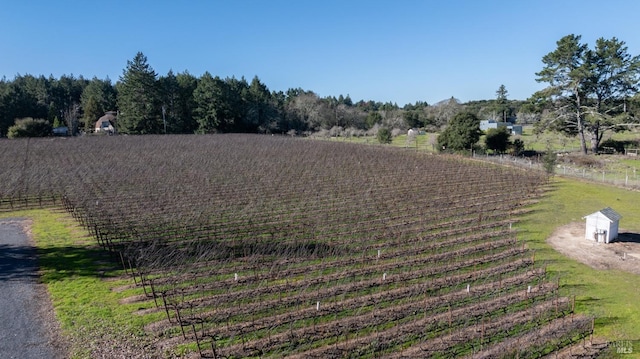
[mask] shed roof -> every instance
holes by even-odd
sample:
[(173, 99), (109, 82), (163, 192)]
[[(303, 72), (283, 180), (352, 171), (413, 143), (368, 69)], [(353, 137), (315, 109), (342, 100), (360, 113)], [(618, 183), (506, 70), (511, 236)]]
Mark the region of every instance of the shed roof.
[(622, 216), (610, 207), (606, 207), (606, 208), (600, 210), (584, 217), (583, 218), (600, 214), (604, 215), (604, 216), (612, 222), (619, 221), (622, 217)]

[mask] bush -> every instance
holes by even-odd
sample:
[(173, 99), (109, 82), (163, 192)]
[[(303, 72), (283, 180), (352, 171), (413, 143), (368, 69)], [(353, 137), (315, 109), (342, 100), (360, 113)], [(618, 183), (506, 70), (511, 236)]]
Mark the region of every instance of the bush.
[(34, 137), (45, 137), (51, 135), (52, 128), (48, 121), (42, 119), (25, 118), (21, 119), (16, 119), (15, 124), (8, 129), (7, 137), (11, 138)]
[(388, 144), (392, 142), (392, 135), (391, 131), (387, 128), (383, 127), (378, 130), (376, 137), (381, 144)]
[(600, 151), (605, 153), (610, 152), (625, 153), (625, 147), (626, 141), (619, 141), (612, 139), (607, 139), (600, 144)]
[(486, 130), (485, 143), (486, 148), (500, 154), (505, 153), (510, 143), (509, 138), (510, 138), (510, 134), (506, 127), (502, 127), (498, 128), (494, 128)]
[(557, 154), (554, 152), (548, 147), (542, 159), (543, 163), (543, 166), (545, 170), (548, 175), (553, 176), (555, 172), (555, 169), (557, 161)]
[(602, 168), (604, 164), (599, 158), (594, 156), (573, 153), (562, 156), (562, 162), (567, 164), (574, 165), (579, 167), (598, 168)]
[(518, 138), (513, 141), (509, 147), (510, 147), (511, 154), (515, 156), (518, 156), (524, 152), (525, 147), (524, 142), (520, 139)]

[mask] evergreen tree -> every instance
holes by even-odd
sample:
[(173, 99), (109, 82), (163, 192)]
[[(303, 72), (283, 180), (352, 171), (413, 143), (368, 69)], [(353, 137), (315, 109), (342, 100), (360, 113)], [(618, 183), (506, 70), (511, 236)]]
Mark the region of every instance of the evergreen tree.
[(509, 142), (510, 134), (505, 126), (498, 128), (491, 128), (486, 131), (485, 141), (485, 145), (487, 149), (492, 150), (497, 153), (505, 153), (510, 144), (510, 140)]
[(179, 84), (177, 78), (171, 69), (166, 76), (160, 77), (159, 82), (160, 91), (161, 91), (162, 100), (163, 130), (164, 133), (180, 133), (179, 128), (181, 128), (181, 122), (184, 120), (180, 114), (179, 99), (180, 95)]
[(120, 133), (131, 134), (147, 134), (159, 133), (163, 132), (163, 128), (161, 98), (156, 73), (147, 62), (147, 58), (142, 52), (138, 52), (132, 61), (127, 61), (127, 66), (117, 85), (118, 94), (117, 99), (119, 112), (117, 128)]
[(229, 92), (227, 84), (217, 76), (214, 78), (209, 72), (205, 72), (201, 77), (193, 94), (195, 106), (194, 113), (194, 117), (198, 125), (197, 133), (213, 133), (228, 130), (233, 124), (233, 119), (230, 115), (230, 109), (225, 95)]
[(495, 103), (496, 111), (501, 117), (501, 121), (505, 122), (509, 114), (509, 110), (507, 98), (508, 93), (504, 84), (501, 84), (499, 88), (496, 92), (496, 99)]
[(275, 129), (277, 118), (276, 119), (277, 111), (272, 101), (271, 94), (266, 85), (261, 82), (257, 76), (253, 78), (253, 79), (247, 90), (247, 96), (245, 97), (247, 102), (247, 109), (246, 118), (247, 132), (253, 132), (257, 131), (262, 132), (268, 132)]
[(463, 112), (455, 115), (443, 132), (438, 137), (438, 144), (441, 150), (460, 151), (470, 150), (479, 140), (481, 133), (479, 126), (480, 121), (473, 113)]
[(227, 129), (228, 131), (243, 132), (255, 132), (255, 128), (250, 125), (251, 121), (248, 116), (250, 96), (249, 91), (249, 85), (245, 78), (236, 79), (235, 77), (225, 79), (226, 88), (225, 86), (224, 101), (228, 107), (229, 114), (233, 120), (228, 122), (233, 124)]
[(194, 97), (194, 92), (198, 83), (197, 78), (188, 72), (186, 71), (177, 75), (176, 78), (178, 85), (178, 102), (176, 110), (176, 118), (175, 127), (176, 133), (193, 133), (197, 130), (198, 126), (193, 116), (193, 111), (195, 106)]
[(542, 99), (551, 111), (545, 116), (543, 125), (569, 133), (578, 135), (583, 153), (587, 154), (587, 138), (590, 137), (592, 153), (597, 153), (600, 142), (606, 130), (614, 130), (639, 124), (637, 120), (628, 114), (625, 107), (628, 96), (637, 91), (640, 74), (640, 56), (630, 56), (624, 42), (614, 38), (607, 40), (602, 38), (598, 39), (594, 50), (589, 49), (587, 44), (580, 43), (581, 36), (570, 34), (557, 41), (557, 48), (543, 57), (544, 68), (537, 74), (537, 81), (550, 84), (547, 88), (534, 94), (533, 98)]
[(94, 77), (83, 90), (81, 97), (81, 101), (80, 101), (83, 113), (83, 122), (85, 127), (85, 131), (91, 131), (96, 121), (108, 111), (112, 111), (116, 109), (116, 91), (114, 87), (111, 83), (110, 79), (102, 80)]

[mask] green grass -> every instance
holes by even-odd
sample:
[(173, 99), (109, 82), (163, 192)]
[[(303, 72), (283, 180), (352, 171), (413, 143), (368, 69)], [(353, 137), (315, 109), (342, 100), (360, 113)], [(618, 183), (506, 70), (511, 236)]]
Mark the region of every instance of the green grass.
[[(567, 136), (563, 134), (554, 132), (546, 131), (540, 134), (535, 134), (533, 126), (527, 125), (523, 127), (523, 134), (511, 136), (511, 140), (518, 138), (524, 142), (526, 150), (533, 150), (541, 152), (546, 151), (548, 147), (555, 151), (579, 152), (580, 148), (580, 142), (578, 136)], [(427, 134), (417, 136), (415, 141), (407, 142), (407, 134), (402, 134), (393, 138), (391, 145), (398, 147), (416, 147), (417, 140), (417, 148), (429, 152), (436, 152), (437, 137), (439, 133), (425, 133)], [(640, 133), (637, 131), (628, 131), (616, 133), (610, 131), (605, 134), (603, 140), (612, 139), (620, 141), (640, 139)], [(374, 136), (363, 136), (361, 137), (331, 137), (329, 140), (369, 144), (380, 144)], [(590, 139), (586, 137), (587, 143), (587, 147), (590, 147)], [(484, 144), (484, 140), (480, 139), (479, 144)]]
[(115, 292), (113, 288), (130, 283), (130, 279), (120, 279), (121, 271), (117, 270), (103, 251), (95, 247), (95, 243), (78, 224), (66, 214), (55, 210), (31, 210), (8, 213), (0, 213), (0, 217), (13, 217), (30, 218), (33, 222), (31, 229), (38, 250), (41, 281), (46, 284), (59, 322), (65, 336), (70, 342), (69, 354), (71, 358), (89, 358), (93, 347), (107, 343), (115, 348), (127, 341), (143, 341), (145, 335), (143, 331), (144, 324), (154, 321), (157, 317), (162, 318), (164, 313), (141, 316), (130, 314), (136, 310), (152, 307), (153, 303), (149, 302), (130, 304), (121, 304), (119, 300), (142, 292), (138, 289)]
[[(414, 140), (408, 141), (406, 133), (392, 138), (392, 143), (387, 146), (416, 148), (419, 150), (430, 152), (435, 152), (436, 144), (437, 133), (428, 133), (416, 136)], [(375, 145), (381, 145), (375, 136), (362, 136), (358, 137), (328, 137), (324, 138), (320, 137), (316, 137), (313, 139), (344, 142), (346, 142)]]
[(621, 229), (640, 233), (640, 193), (603, 185), (556, 178), (550, 185), (550, 190), (545, 196), (543, 200), (534, 206), (534, 210), (518, 226), (521, 238), (525, 239), (531, 248), (536, 250), (536, 258), (543, 261), (552, 277), (559, 277), (563, 295), (575, 296), (577, 312), (596, 317), (595, 335), (612, 341), (627, 340), (635, 341), (636, 345), (634, 357), (640, 357), (640, 287), (640, 276), (616, 270), (596, 270), (562, 255), (551, 248), (545, 241), (558, 226), (582, 220), (583, 216), (608, 206), (612, 207), (623, 216), (620, 225)]
[[(566, 136), (562, 134), (554, 132), (546, 131), (540, 134), (535, 134), (533, 126), (528, 125), (523, 127), (523, 134), (519, 136), (511, 136), (512, 140), (515, 138), (519, 138), (524, 142), (526, 150), (546, 151), (547, 147), (549, 147), (555, 151), (567, 151), (571, 152), (580, 150), (580, 141), (578, 136)], [(628, 131), (616, 133), (609, 131), (605, 133), (603, 140), (612, 139), (620, 141), (640, 139), (640, 134), (636, 131)], [(587, 142), (587, 147), (590, 148), (590, 138), (585, 138)]]

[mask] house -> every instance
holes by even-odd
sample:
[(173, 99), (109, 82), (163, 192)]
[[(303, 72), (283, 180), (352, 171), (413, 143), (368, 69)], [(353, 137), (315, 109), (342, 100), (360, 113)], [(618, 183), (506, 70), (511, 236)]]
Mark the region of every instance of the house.
[(586, 221), (585, 234), (585, 239), (593, 240), (599, 243), (608, 243), (614, 240), (618, 237), (619, 220), (623, 217), (611, 208), (608, 207), (583, 217)]
[(480, 130), (485, 131), (485, 132), (489, 129), (495, 129), (503, 127), (508, 127), (506, 126), (510, 124), (506, 122), (499, 122), (495, 120), (481, 120), (480, 123)]
[(510, 134), (515, 135), (522, 135), (522, 126), (513, 124), (509, 122), (499, 122), (495, 120), (480, 120), (480, 130), (485, 132), (489, 129), (495, 129), (504, 127), (508, 130)]
[(103, 132), (106, 133), (111, 134), (115, 133), (115, 122), (117, 118), (116, 115), (117, 113), (114, 111), (109, 111), (103, 116), (99, 118), (95, 125), (95, 133), (99, 133)]

